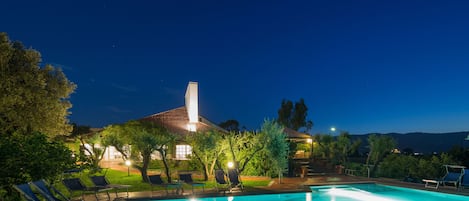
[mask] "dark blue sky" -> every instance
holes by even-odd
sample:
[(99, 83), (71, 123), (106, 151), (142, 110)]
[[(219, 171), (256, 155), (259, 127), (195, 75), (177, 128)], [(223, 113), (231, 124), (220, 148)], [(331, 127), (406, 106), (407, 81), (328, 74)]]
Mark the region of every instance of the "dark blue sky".
[(71, 99), (73, 105), (71, 121), (96, 127), (143, 117), (183, 105), (185, 88), (189, 81), (199, 81), (199, 109), (201, 114), (216, 123), (235, 118), (250, 129), (259, 128), (264, 118), (275, 118), (282, 99), (298, 100), (302, 96), (309, 108), (308, 116), (315, 124), (312, 133), (328, 132), (331, 126), (354, 133), (385, 132), (441, 132), (469, 130), (469, 1), (396, 0), (390, 1), (228, 1), (134, 1), (93, 0), (26, 1), (3, 2), (0, 17), (0, 31), (6, 31), (12, 40), (18, 40), (42, 53), (43, 61), (63, 68), (69, 79), (77, 84), (78, 88)]

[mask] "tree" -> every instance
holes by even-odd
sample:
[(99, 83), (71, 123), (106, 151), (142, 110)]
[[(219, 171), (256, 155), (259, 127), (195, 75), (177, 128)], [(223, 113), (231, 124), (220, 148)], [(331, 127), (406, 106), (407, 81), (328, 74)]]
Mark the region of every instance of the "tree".
[(18, 184), (41, 179), (47, 179), (53, 181), (66, 170), (74, 167), (76, 161), (72, 157), (72, 152), (61, 142), (50, 141), (45, 134), (36, 132), (26, 135), (18, 133), (14, 133), (10, 135), (0, 135), (0, 164), (2, 164), (0, 170), (0, 198), (8, 198), (17, 194), (13, 192), (11, 186), (14, 184)]
[(37, 131), (52, 136), (69, 133), (72, 128), (68, 123), (69, 108), (71, 108), (71, 104), (68, 99), (70, 95), (77, 86), (68, 80), (62, 70), (47, 64), (43, 67), (40, 67), (41, 58), (40, 53), (32, 49), (25, 49), (23, 45), (19, 42), (11, 42), (6, 33), (0, 33), (0, 100), (0, 134), (11, 134), (14, 132), (19, 132), (25, 134), (31, 134)]
[(274, 170), (274, 172), (278, 173), (279, 177), (288, 164), (288, 158), (289, 144), (287, 141), (287, 137), (283, 131), (283, 127), (275, 121), (265, 120), (262, 126), (261, 132), (266, 136), (266, 141), (264, 142), (266, 145), (265, 150), (266, 148), (267, 158), (270, 164), (270, 168)]
[(218, 125), (222, 128), (228, 131), (236, 131), (236, 132), (240, 131), (239, 124), (240, 123), (236, 120), (231, 119), (224, 122), (222, 122)]
[(102, 140), (99, 134), (91, 130), (90, 126), (78, 125), (76, 123), (72, 123), (73, 128), (71, 133), (68, 137), (73, 137), (79, 145), (78, 152), (79, 150), (78, 160), (81, 164), (81, 167), (89, 168), (93, 174), (96, 171), (100, 171), (100, 167), (99, 164), (103, 157), (107, 147), (105, 146), (100, 146)]
[[(269, 167), (276, 170), (286, 165), (284, 162), (288, 156), (288, 144), (284, 138), (283, 129), (279, 124), (266, 120), (262, 127), (261, 132), (250, 132), (246, 131), (239, 133), (231, 132), (223, 137), (227, 145), (229, 154), (231, 158), (235, 163), (239, 173), (243, 172), (247, 168), (249, 163), (254, 159), (264, 152), (266, 157), (261, 159), (265, 161), (274, 160), (276, 164)], [(272, 155), (272, 159), (268, 158)]]
[(303, 98), (300, 99), (300, 100), (293, 105), (292, 101), (283, 99), (279, 110), (278, 111), (278, 117), (277, 122), (284, 126), (285, 127), (293, 129), (299, 131), (300, 128), (305, 128), (306, 131), (312, 130), (311, 129), (313, 125), (313, 122), (309, 120), (306, 120), (307, 116), (307, 111), (308, 109), (305, 103)]
[(396, 143), (392, 137), (384, 135), (380, 135), (380, 136), (373, 134), (368, 137), (368, 141), (370, 149), (367, 159), (366, 164), (368, 166), (372, 166), (371, 174), (372, 173), (376, 171), (378, 163), (380, 163), (387, 154), (391, 153), (391, 150), (395, 148), (396, 147)]
[[(169, 183), (171, 183), (171, 177), (170, 170), (167, 159), (168, 148), (172, 146), (175, 140), (175, 136), (170, 133), (164, 128), (152, 122), (146, 121), (129, 121), (122, 125), (114, 125), (106, 127), (103, 133), (104, 139), (103, 141), (105, 145), (110, 145), (116, 147), (116, 150), (120, 152), (125, 158), (129, 158), (135, 161), (141, 161), (141, 165), (134, 163), (131, 165), (136, 168), (141, 172), (142, 180), (144, 181), (148, 181), (147, 172), (151, 158), (151, 154), (156, 151), (160, 153), (161, 158), (165, 167), (165, 171)], [(130, 156), (125, 150), (127, 149), (123, 146), (130, 144), (131, 148)]]
[[(416, 168), (420, 160), (412, 156), (407, 155), (395, 154), (390, 154), (386, 157), (385, 157), (379, 166), (379, 175), (385, 177), (391, 178), (402, 179), (401, 180), (407, 177), (411, 177), (409, 179), (417, 175), (412, 175), (412, 170)], [(430, 178), (434, 178), (432, 177), (427, 177)]]
[(336, 148), (337, 153), (336, 155), (340, 164), (345, 164), (348, 160), (348, 156), (352, 154), (357, 151), (357, 150), (361, 144), (361, 140), (359, 139), (353, 142), (352, 142), (350, 138), (350, 134), (347, 132), (342, 132), (337, 138), (337, 150)]
[(283, 99), (282, 101), (280, 109), (278, 111), (278, 117), (277, 121), (282, 125), (288, 128), (292, 128), (293, 130), (293, 126), (291, 122), (291, 121), (293, 114), (293, 105), (292, 101)]
[(107, 146), (100, 146), (101, 142), (101, 138), (99, 134), (95, 133), (91, 133), (90, 136), (84, 136), (82, 135), (78, 136), (78, 140), (79, 140), (81, 144), (80, 149), (80, 157), (88, 168), (90, 168), (91, 172), (91, 173), (95, 173), (96, 171), (100, 171), (101, 168), (100, 168), (99, 164), (103, 157), (106, 150)]
[(336, 144), (332, 135), (328, 134), (318, 134), (314, 136), (314, 141), (317, 142), (318, 146), (316, 147), (315, 148), (314, 153), (321, 156), (322, 158), (331, 159), (334, 157), (334, 151)]
[(243, 132), (230, 132), (224, 136), (225, 142), (227, 145), (229, 154), (231, 157), (231, 161), (234, 161), (238, 169), (239, 173), (243, 172), (247, 166), (247, 165), (260, 151), (264, 149), (265, 143), (264, 134), (260, 133), (245, 131)]
[(226, 150), (226, 146), (220, 142), (224, 139), (222, 139), (222, 135), (220, 132), (213, 130), (210, 131), (202, 132), (187, 136), (186, 141), (191, 145), (192, 149), (195, 159), (199, 162), (203, 169), (204, 176), (204, 180), (208, 182), (208, 176), (212, 174), (218, 159), (224, 152)]

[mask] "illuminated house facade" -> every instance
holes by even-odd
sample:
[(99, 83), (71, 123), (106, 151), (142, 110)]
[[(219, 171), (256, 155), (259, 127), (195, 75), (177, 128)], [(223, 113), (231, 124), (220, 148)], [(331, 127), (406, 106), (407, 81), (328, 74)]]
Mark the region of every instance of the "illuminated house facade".
[[(198, 112), (198, 82), (189, 82), (185, 95), (185, 106), (154, 114), (140, 119), (144, 121), (151, 121), (166, 128), (170, 132), (177, 136), (177, 142), (172, 153), (175, 153), (170, 157), (176, 160), (188, 160), (187, 156), (192, 155), (192, 147), (183, 141), (186, 135), (194, 134), (196, 132), (201, 132), (211, 130), (218, 130), (222, 132), (228, 132), (203, 117), (200, 116)], [(107, 152), (104, 156), (104, 160), (122, 160), (120, 153), (116, 151), (113, 147), (109, 147)], [(158, 159), (159, 155), (155, 151), (153, 158)]]
[[(165, 111), (148, 116), (139, 120), (147, 121), (151, 121), (166, 128), (170, 132), (177, 136), (177, 140), (176, 144), (171, 153), (175, 153), (168, 157), (177, 160), (187, 160), (188, 156), (192, 154), (192, 147), (184, 141), (185, 136), (201, 132), (212, 130), (217, 130), (223, 132), (229, 132), (199, 115), (198, 100), (198, 82), (189, 82), (185, 95), (185, 105), (177, 108)], [(313, 145), (311, 135), (293, 130), (285, 127), (284, 131), (287, 135), (290, 141), (297, 142), (302, 142)], [(103, 157), (103, 160), (122, 160), (122, 155), (112, 146), (108, 147)], [(309, 158), (312, 152), (312, 148), (307, 150), (296, 150), (295, 158)], [(156, 159), (160, 158), (159, 153), (155, 152), (152, 158)]]

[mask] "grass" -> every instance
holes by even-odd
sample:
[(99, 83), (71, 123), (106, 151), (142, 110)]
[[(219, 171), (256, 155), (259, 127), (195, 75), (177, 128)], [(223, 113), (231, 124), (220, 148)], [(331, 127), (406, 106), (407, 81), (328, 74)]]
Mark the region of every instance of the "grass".
[[(117, 184), (130, 185), (129, 192), (148, 191), (152, 190), (150, 184), (143, 182), (142, 178), (140, 173), (131, 173), (128, 175), (127, 171), (121, 171), (109, 169), (97, 174), (95, 175), (102, 175), (104, 174), (111, 184)], [(63, 177), (66, 178), (72, 178), (79, 177), (83, 183), (87, 186), (94, 186), (89, 177), (93, 175), (88, 172), (89, 171), (85, 171), (81, 173), (76, 173), (69, 175)], [(266, 178), (266, 179), (247, 180), (243, 180), (243, 184), (246, 188), (250, 188), (262, 186), (267, 186), (271, 180)], [(68, 192), (61, 182), (56, 182), (54, 186), (66, 195), (69, 195)], [(211, 189), (215, 187), (215, 182), (212, 177), (209, 181), (205, 182), (205, 189)], [(71, 197), (77, 197), (81, 195), (80, 192), (75, 192)], [(154, 190), (164, 190), (164, 188), (160, 187), (155, 187)], [(185, 184), (184, 186), (185, 190), (191, 188)], [(201, 181), (196, 178), (193, 180)], [(122, 189), (121, 192), (127, 189)], [(164, 177), (163, 180), (167, 180)]]

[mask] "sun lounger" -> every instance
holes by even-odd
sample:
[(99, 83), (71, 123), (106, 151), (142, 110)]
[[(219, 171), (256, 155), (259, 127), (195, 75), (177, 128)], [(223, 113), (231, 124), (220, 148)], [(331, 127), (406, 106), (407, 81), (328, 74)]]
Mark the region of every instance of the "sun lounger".
[(99, 192), (106, 192), (109, 201), (110, 199), (109, 190), (113, 189), (112, 188), (100, 187), (95, 186), (93, 187), (89, 187), (85, 186), (79, 178), (71, 178), (67, 179), (63, 179), (62, 182), (67, 189), (70, 193), (71, 196), (73, 193), (73, 192), (77, 191), (81, 192), (81, 196), (83, 200), (84, 198), (84, 194), (87, 192), (91, 192), (95, 194), (96, 200), (99, 200), (98, 193)]
[(174, 189), (176, 190), (175, 193), (178, 194), (183, 192), (182, 185), (181, 183), (166, 183), (162, 180), (161, 175), (157, 174), (159, 175), (148, 175), (148, 180), (151, 185), (151, 190), (153, 194), (153, 187), (156, 186), (164, 187), (166, 191), (167, 196), (169, 193), (168, 189)]
[(191, 185), (192, 189), (192, 193), (194, 193), (194, 186), (201, 186), (203, 191), (204, 191), (205, 183), (198, 182), (194, 182), (192, 178), (192, 174), (188, 173), (183, 173), (185, 174), (179, 174), (179, 177), (180, 181), (181, 181), (187, 184)]
[(444, 165), (446, 172), (446, 174), (440, 179), (424, 179), (421, 181), (425, 182), (425, 187), (427, 188), (431, 188), (438, 189), (441, 185), (444, 186), (451, 186), (457, 188), (459, 187), (461, 180), (462, 177), (464, 173), (464, 166), (452, 165)]
[[(44, 180), (37, 180), (39, 181), (30, 182), (30, 184), (36, 188), (41, 195), (45, 197), (48, 201), (69, 201), (69, 199), (59, 191), (57, 189), (50, 185), (47, 185), (47, 182)], [(53, 192), (54, 192), (61, 198), (57, 198), (54, 194)]]
[(229, 169), (228, 172), (228, 176), (230, 184), (230, 192), (234, 190), (234, 189), (238, 189), (242, 191), (243, 191), (244, 187), (242, 181), (241, 182), (240, 177), (237, 169)]
[(129, 196), (128, 188), (131, 186), (129, 185), (111, 184), (107, 179), (105, 176), (91, 176), (90, 178), (93, 183), (96, 187), (109, 188), (111, 188), (115, 190), (116, 198), (118, 197), (118, 190), (121, 189), (126, 189), (127, 195), (128, 198)]
[(450, 165), (445, 165), (446, 172), (447, 172), (445, 176), (442, 178), (441, 183), (441, 184), (445, 186), (448, 185), (458, 188), (459, 183), (460, 184), (463, 174), (464, 176), (464, 171), (465, 167), (464, 166)]
[(26, 200), (31, 201), (40, 201), (39, 199), (34, 193), (28, 183), (26, 183), (22, 184), (14, 185), (13, 188), (17, 190)]
[(219, 169), (215, 170), (215, 176), (216, 184), (215, 186), (218, 193), (221, 190), (223, 190), (223, 192), (229, 191), (230, 190), (230, 186), (226, 179), (225, 178), (225, 173), (222, 169)]

